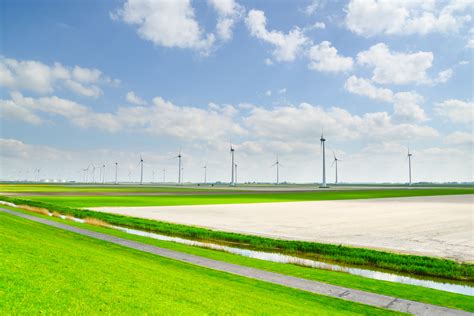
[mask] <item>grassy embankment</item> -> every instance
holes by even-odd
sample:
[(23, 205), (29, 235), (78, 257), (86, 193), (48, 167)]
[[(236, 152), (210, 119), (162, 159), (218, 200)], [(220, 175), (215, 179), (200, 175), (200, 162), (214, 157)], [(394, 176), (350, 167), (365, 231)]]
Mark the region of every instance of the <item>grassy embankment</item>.
[(113, 229), (94, 226), (42, 215), (15, 208), (5, 207), (6, 208), (70, 225), (94, 231), (140, 242), (160, 247), (213, 259), (288, 275), (337, 285), (416, 301), (474, 312), (474, 298), (472, 297), (415, 286), (375, 280), (343, 273), (318, 269), (303, 267), (295, 265), (269, 262), (240, 256), (219, 251), (184, 245), (166, 241), (162, 241), (150, 238), (132, 235)]
[(0, 197), (2, 199), (20, 205), (24, 204), (47, 209), (80, 218), (95, 218), (114, 225), (129, 227), (147, 231), (155, 232), (166, 235), (175, 236), (204, 241), (208, 241), (240, 246), (265, 251), (274, 251), (306, 257), (313, 259), (353, 265), (371, 267), (393, 271), (421, 275), (439, 277), (458, 280), (474, 281), (474, 264), (462, 264), (451, 260), (411, 255), (404, 255), (368, 249), (310, 242), (282, 240), (206, 229), (197, 227), (169, 223), (118, 215), (98, 212), (82, 209), (77, 209), (61, 205), (62, 201), (52, 204), (38, 201), (14, 198)]
[(107, 206), (164, 206), (187, 205), (225, 204), (248, 203), (283, 202), (310, 201), (337, 200), (360, 199), (387, 198), (428, 196), (445, 195), (474, 194), (474, 189), (468, 188), (444, 189), (436, 188), (438, 189), (396, 189), (362, 190), (322, 191), (308, 192), (275, 193), (229, 194), (210, 195), (205, 194), (187, 195), (138, 196), (33, 196), (26, 196), (21, 198), (37, 201), (78, 208)]
[(0, 255), (0, 312), (7, 314), (99, 314), (146, 314), (150, 313), (167, 314), (216, 314), (272, 314), (365, 315), (376, 315), (395, 314), (388, 311), (332, 298), (310, 294), (305, 292), (199, 267), (126, 248), (33, 222), (0, 212)]

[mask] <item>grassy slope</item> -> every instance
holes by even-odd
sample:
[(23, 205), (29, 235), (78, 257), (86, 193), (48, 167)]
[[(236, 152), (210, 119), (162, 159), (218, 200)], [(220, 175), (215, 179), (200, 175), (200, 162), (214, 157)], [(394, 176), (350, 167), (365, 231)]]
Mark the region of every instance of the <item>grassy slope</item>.
[(44, 218), (87, 229), (165, 248), (192, 254), (213, 259), (256, 268), (326, 283), (402, 298), (437, 305), (466, 310), (474, 313), (474, 297), (435, 290), (427, 288), (370, 279), (343, 273), (299, 266), (295, 265), (275, 263), (256, 259), (249, 258), (214, 250), (178, 244), (173, 242), (161, 241), (144, 237), (132, 235), (112, 229), (78, 223), (53, 217), (49, 217), (8, 207), (7, 208)]
[(474, 189), (385, 189), (381, 190), (354, 190), (340, 191), (280, 193), (249, 194), (215, 195), (197, 195), (175, 196), (31, 196), (22, 198), (51, 203), (59, 204), (63, 206), (76, 207), (122, 206), (162, 206), (185, 205), (225, 204), (242, 203), (284, 202), (303, 201), (334, 200), (405, 197), (462, 194), (474, 194)]
[(46, 313), (69, 314), (143, 314), (148, 313), (171, 314), (206, 314), (210, 313), (255, 314), (316, 314), (321, 315), (352, 314), (388, 314), (390, 312), (336, 299), (329, 298), (190, 265), (118, 246), (0, 213), (0, 281), (0, 311), (7, 314), (29, 314)]
[(461, 264), (451, 260), (411, 255), (403, 255), (367, 249), (311, 242), (282, 240), (206, 229), (202, 228), (119, 215), (65, 207), (58, 204), (50, 204), (42, 202), (12, 198), (0, 197), (0, 198), (19, 205), (25, 204), (47, 209), (80, 218), (90, 217), (99, 219), (111, 224), (156, 232), (163, 234), (206, 241), (234, 244), (259, 250), (283, 252), (300, 256), (305, 256), (317, 260), (323, 260), (355, 265), (375, 267), (393, 271), (463, 280), (474, 281), (474, 264)]

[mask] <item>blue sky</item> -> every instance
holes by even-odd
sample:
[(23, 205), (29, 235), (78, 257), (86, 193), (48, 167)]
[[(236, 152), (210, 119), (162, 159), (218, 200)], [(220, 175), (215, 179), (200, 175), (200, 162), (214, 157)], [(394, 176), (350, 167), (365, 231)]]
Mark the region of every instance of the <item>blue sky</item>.
[(318, 140), (323, 127), (328, 140), (327, 144), (342, 160), (340, 174), (343, 181), (407, 181), (406, 148), (409, 144), (414, 154), (414, 181), (472, 181), (473, 52), (474, 40), (472, 5), (467, 1), (295, 1), (147, 1), (1, 1), (2, 21), (0, 63), (1, 164), (0, 177), (4, 179), (31, 178), (34, 169), (41, 168), (41, 178), (81, 179), (80, 170), (91, 164), (108, 166), (110, 179), (112, 162), (119, 161), (122, 180), (137, 180), (138, 152), (144, 154), (146, 179), (150, 181), (166, 167), (170, 181), (176, 178), (177, 167), (172, 158), (181, 147), (184, 154), (185, 180), (202, 181), (202, 166), (207, 163), (210, 181), (227, 181), (230, 173), (229, 141), (236, 145), (240, 181), (272, 181), (275, 173), (270, 167), (278, 154), (283, 165), (282, 179), (297, 182), (319, 182), (321, 159)]

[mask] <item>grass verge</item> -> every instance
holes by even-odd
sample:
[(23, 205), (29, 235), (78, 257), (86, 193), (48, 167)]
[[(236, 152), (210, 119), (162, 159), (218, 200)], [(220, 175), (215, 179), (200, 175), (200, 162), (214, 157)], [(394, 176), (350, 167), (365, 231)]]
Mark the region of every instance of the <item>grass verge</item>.
[[(87, 225), (65, 220), (35, 214), (35, 216), (46, 218), (73, 226), (111, 235), (181, 252), (200, 256), (212, 259), (260, 269), (307, 279), (386, 295), (442, 306), (474, 312), (474, 298), (469, 296), (446, 292), (422, 287), (370, 279), (339, 272), (323, 270), (287, 264), (276, 263), (255, 259), (249, 258), (214, 250), (195, 247), (128, 234), (117, 230)], [(14, 208), (6, 207), (21, 212), (32, 215), (29, 212)]]
[(55, 203), (65, 206), (82, 208), (89, 207), (112, 206), (164, 206), (187, 205), (231, 204), (242, 203), (294, 202), (299, 201), (345, 200), (350, 199), (363, 199), (386, 198), (446, 195), (473, 194), (474, 189), (461, 188), (451, 189), (438, 189), (393, 189), (359, 190), (319, 191), (312, 192), (270, 193), (251, 193), (239, 192), (239, 194), (214, 194), (178, 195), (146, 196), (46, 196), (23, 196), (22, 198), (49, 203)]
[(122, 314), (126, 315), (155, 313), (160, 314), (270, 314), (367, 315), (390, 315), (395, 313), (381, 309), (322, 296), (195, 266), (126, 248), (26, 220), (0, 212), (0, 253), (2, 257), (0, 265), (0, 310), (6, 314)]
[(176, 236), (203, 241), (209, 241), (240, 246), (265, 251), (275, 251), (318, 260), (361, 266), (371, 267), (398, 272), (458, 280), (474, 281), (474, 265), (455, 262), (451, 260), (422, 256), (398, 254), (368, 249), (301, 241), (281, 240), (255, 236), (212, 230), (196, 227), (137, 218), (68, 207), (36, 201), (7, 197), (0, 197), (0, 199), (19, 205), (23, 204), (39, 208), (43, 208), (79, 218), (94, 218), (110, 224), (133, 228), (172, 236)]

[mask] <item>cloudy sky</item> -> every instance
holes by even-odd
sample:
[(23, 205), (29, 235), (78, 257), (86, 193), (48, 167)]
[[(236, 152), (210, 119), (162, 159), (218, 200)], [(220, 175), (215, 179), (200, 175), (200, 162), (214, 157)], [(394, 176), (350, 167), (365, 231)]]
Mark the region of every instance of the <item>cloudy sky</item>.
[(339, 166), (340, 180), (350, 182), (406, 182), (408, 173), (406, 154), (408, 145), (413, 153), (413, 181), (473, 181), (473, 60), (474, 40), (473, 3), (467, 0), (439, 1), (352, 0), (348, 1), (247, 1), (220, 0), (198, 1), (7, 1), (0, 3), (0, 107), (1, 123), (0, 146), (0, 178), (4, 180), (43, 178), (83, 179), (81, 170), (91, 165), (106, 165), (106, 180), (113, 179), (113, 162), (119, 162), (119, 180), (139, 180), (139, 152), (144, 157), (145, 181), (161, 181), (166, 168), (166, 180), (176, 181), (178, 168), (175, 157), (182, 149), (185, 181), (202, 181), (204, 164), (208, 166), (208, 181), (228, 181), (230, 177), (229, 142), (235, 145), (239, 181), (273, 181), (276, 173), (271, 166), (278, 155), (282, 166), (280, 179), (295, 182), (319, 182), (321, 177), (321, 156), (319, 140), (322, 129), (327, 139), (328, 180), (333, 182), (332, 151), (342, 160)]

